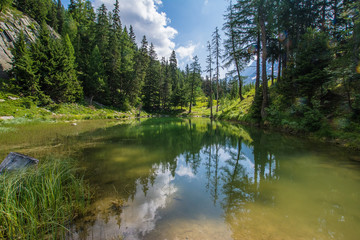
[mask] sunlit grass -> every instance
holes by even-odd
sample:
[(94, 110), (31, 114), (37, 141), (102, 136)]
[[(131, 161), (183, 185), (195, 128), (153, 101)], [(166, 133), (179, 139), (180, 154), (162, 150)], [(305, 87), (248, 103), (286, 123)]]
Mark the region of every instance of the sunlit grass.
[(245, 121), (249, 118), (248, 114), (251, 106), (254, 100), (255, 90), (256, 89), (251, 89), (250, 91), (245, 94), (244, 95), (244, 100), (240, 101), (240, 99), (226, 101), (226, 105), (224, 105), (221, 109), (215, 116), (219, 119), (231, 120), (236, 121)]
[(67, 232), (67, 228), (72, 220), (76, 217), (83, 214), (90, 200), (90, 192), (88, 187), (82, 179), (77, 175), (74, 161), (70, 159), (47, 159), (36, 168), (30, 168), (16, 172), (6, 173), (0, 176), (0, 239), (37, 239), (52, 238), (56, 239), (63, 238)]

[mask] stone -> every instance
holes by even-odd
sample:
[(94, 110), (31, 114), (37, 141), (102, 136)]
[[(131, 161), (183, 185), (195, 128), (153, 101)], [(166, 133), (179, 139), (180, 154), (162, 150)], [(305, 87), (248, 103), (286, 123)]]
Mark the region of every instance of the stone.
[(4, 172), (5, 171), (10, 171), (22, 169), (29, 166), (36, 165), (38, 164), (39, 160), (19, 153), (14, 152), (10, 152), (4, 160), (0, 165), (0, 174)]
[(20, 98), (8, 96), (8, 99), (13, 100), (18, 100)]
[(5, 100), (4, 99), (0, 99), (0, 102), (5, 102)]
[(3, 120), (10, 120), (15, 118), (12, 116), (0, 116), (0, 119)]

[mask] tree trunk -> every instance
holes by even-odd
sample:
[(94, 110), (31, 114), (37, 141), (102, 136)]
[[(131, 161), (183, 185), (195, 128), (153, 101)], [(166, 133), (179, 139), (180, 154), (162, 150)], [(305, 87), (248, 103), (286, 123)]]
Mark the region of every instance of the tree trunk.
[(218, 64), (217, 67), (217, 75), (216, 79), (217, 83), (217, 90), (216, 95), (217, 93), (217, 99), (216, 112), (218, 112), (219, 100), (219, 78), (218, 80), (219, 73)]
[(272, 57), (272, 67), (271, 80), (272, 83), (270, 84), (273, 85), (274, 83), (274, 60)]
[[(277, 78), (277, 82), (278, 82), (282, 81), (280, 80), (281, 72), (281, 66), (282, 62), (281, 53), (279, 53), (278, 64), (278, 71)], [(279, 45), (280, 47), (280, 42)]]
[(90, 100), (90, 104), (88, 105), (92, 106), (94, 96), (91, 96)]
[(266, 33), (265, 20), (263, 14), (264, 14), (263, 11), (259, 11), (261, 12), (260, 19), (261, 36), (262, 48), (262, 81), (263, 99), (261, 109), (261, 116), (263, 120), (266, 116), (266, 112), (265, 109), (268, 105), (268, 88), (266, 72), (266, 60), (267, 56), (266, 41)]
[(193, 100), (193, 96), (194, 84), (195, 79), (194, 78), (192, 84), (191, 89), (190, 104), (189, 109), (189, 113), (191, 113), (192, 104)]
[(257, 53), (256, 70), (256, 80), (255, 87), (255, 91), (256, 93), (258, 89), (260, 84), (260, 33), (258, 30), (257, 43)]
[(210, 74), (210, 109), (211, 115), (210, 113), (210, 118), (213, 119), (213, 108), (212, 110), (213, 106), (212, 103), (213, 105), (212, 94), (212, 87), (211, 72)]
[(322, 13), (322, 18), (321, 23), (322, 21), (321, 25), (322, 25), (321, 27), (323, 32), (325, 32), (325, 28), (326, 14), (326, 2), (328, 1), (324, 0), (323, 0)]
[(234, 33), (232, 29), (231, 33), (232, 43), (233, 56), (235, 61), (236, 69), (238, 77), (239, 87), (239, 93), (240, 101), (242, 101), (244, 99), (242, 95), (242, 84), (241, 79), (239, 66), (237, 57), (235, 55), (236, 49), (235, 51), (235, 46)]

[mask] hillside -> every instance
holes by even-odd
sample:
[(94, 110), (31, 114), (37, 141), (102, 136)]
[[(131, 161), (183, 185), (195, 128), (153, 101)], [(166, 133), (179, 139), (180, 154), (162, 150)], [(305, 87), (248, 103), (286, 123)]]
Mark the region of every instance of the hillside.
[(269, 88), (272, 101), (270, 105), (267, 109), (268, 115), (265, 120), (261, 121), (261, 117), (259, 113), (259, 98), (255, 99), (255, 88), (252, 89), (244, 95), (245, 100), (241, 101), (239, 99), (231, 101), (226, 101), (219, 112), (214, 116), (218, 119), (239, 122), (246, 124), (260, 126), (263, 128), (268, 128), (295, 135), (306, 136), (324, 141), (329, 142), (356, 149), (360, 149), (360, 124), (354, 117), (347, 104), (346, 95), (344, 87), (340, 84), (327, 94), (327, 103), (320, 107), (309, 109), (306, 105), (306, 101), (301, 98), (297, 98), (293, 104), (287, 105), (282, 104), (283, 96), (277, 85), (272, 86)]
[[(8, 9), (4, 12), (0, 12), (0, 78), (5, 78), (9, 75), (5, 72), (11, 69), (11, 63), (13, 55), (11, 51), (14, 47), (14, 43), (21, 30), (24, 34), (25, 38), (27, 42), (35, 42), (40, 30), (40, 26), (35, 20), (31, 18), (19, 11), (14, 9)], [(59, 38), (59, 35), (48, 26), (49, 30), (50, 30), (53, 37)]]

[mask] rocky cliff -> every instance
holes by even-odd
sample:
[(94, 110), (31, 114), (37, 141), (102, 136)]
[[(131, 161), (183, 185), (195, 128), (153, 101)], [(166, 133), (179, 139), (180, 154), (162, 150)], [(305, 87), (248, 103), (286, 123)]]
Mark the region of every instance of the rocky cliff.
[[(33, 19), (16, 10), (8, 10), (3, 13), (0, 13), (0, 78), (8, 78), (7, 70), (11, 69), (11, 63), (13, 55), (12, 56), (11, 50), (14, 46), (14, 43), (20, 31), (22, 30), (28, 43), (35, 41), (40, 29), (40, 25)], [(59, 38), (58, 34), (49, 27), (52, 34), (55, 38)]]

